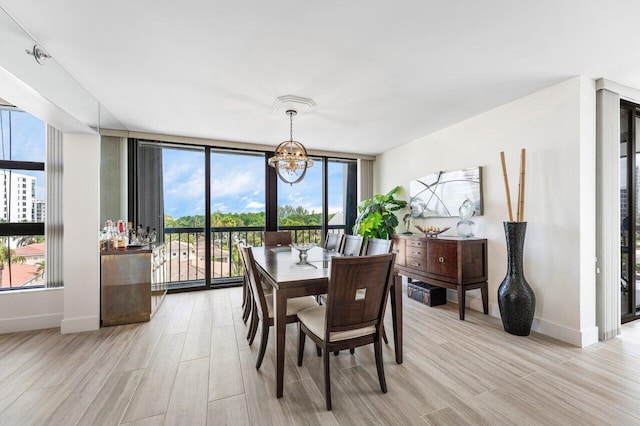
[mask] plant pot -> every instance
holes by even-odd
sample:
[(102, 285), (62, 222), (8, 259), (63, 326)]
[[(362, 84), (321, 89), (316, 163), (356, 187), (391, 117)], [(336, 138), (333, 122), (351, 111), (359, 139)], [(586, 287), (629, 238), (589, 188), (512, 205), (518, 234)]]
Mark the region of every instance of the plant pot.
[(523, 251), (527, 222), (503, 222), (506, 236), (508, 269), (505, 277), (498, 289), (498, 301), (504, 330), (509, 333), (520, 336), (529, 336), (534, 316), (536, 301), (535, 293), (524, 277), (523, 268)]

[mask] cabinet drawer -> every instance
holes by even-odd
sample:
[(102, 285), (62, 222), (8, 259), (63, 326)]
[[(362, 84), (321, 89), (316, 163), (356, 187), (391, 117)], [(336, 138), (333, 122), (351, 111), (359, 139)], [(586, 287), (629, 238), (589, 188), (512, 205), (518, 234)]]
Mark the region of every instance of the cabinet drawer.
[(428, 272), (432, 274), (450, 278), (457, 278), (457, 245), (448, 243), (433, 241), (435, 242), (430, 242), (427, 248), (427, 264)]
[(417, 247), (409, 246), (407, 247), (406, 248), (406, 256), (409, 257), (413, 257), (426, 259), (426, 249)]
[(410, 268), (417, 269), (421, 271), (423, 271), (426, 265), (426, 261), (422, 258), (412, 257), (407, 257), (406, 260), (406, 266)]
[(407, 249), (413, 248), (411, 247), (418, 248), (422, 248), (426, 247), (426, 242), (425, 242), (421, 240), (413, 239), (409, 239), (406, 241)]

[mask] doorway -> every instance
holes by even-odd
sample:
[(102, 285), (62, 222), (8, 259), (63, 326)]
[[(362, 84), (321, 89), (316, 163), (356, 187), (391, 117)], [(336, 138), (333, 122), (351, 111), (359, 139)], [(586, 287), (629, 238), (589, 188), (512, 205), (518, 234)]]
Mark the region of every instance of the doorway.
[(620, 178), (620, 233), (621, 267), (620, 287), (621, 307), (621, 323), (637, 320), (640, 310), (640, 180), (640, 136), (638, 132), (640, 128), (640, 106), (626, 101), (621, 101), (620, 112), (620, 158), (619, 162)]

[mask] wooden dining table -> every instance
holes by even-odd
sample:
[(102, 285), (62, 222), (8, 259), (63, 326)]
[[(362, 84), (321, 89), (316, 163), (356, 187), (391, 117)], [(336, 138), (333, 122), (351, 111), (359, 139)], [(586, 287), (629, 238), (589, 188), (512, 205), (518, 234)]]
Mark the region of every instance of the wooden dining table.
[[(266, 283), (270, 284), (273, 288), (274, 308), (274, 324), (276, 332), (276, 394), (279, 399), (283, 395), (286, 325), (286, 307), (288, 299), (297, 297), (322, 294), (327, 292), (331, 261), (332, 257), (342, 255), (334, 251), (326, 250), (320, 247), (314, 247), (308, 251), (308, 257), (305, 262), (301, 262), (298, 250), (287, 247), (277, 247), (259, 246), (252, 249), (257, 268)], [(394, 272), (390, 295), (390, 302), (392, 310), (395, 357), (397, 363), (402, 363), (402, 284), (401, 277)]]

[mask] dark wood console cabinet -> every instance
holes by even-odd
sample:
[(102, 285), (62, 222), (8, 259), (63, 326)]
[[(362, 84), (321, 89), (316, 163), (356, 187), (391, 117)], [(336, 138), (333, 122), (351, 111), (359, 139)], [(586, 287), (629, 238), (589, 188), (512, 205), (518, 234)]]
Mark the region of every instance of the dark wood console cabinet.
[(433, 285), (457, 290), (460, 320), (464, 320), (465, 312), (465, 290), (477, 289), (481, 290), (484, 314), (488, 314), (487, 254), (487, 239), (448, 237), (431, 238), (417, 235), (395, 235), (392, 237), (396, 256), (396, 267), (401, 275)]

